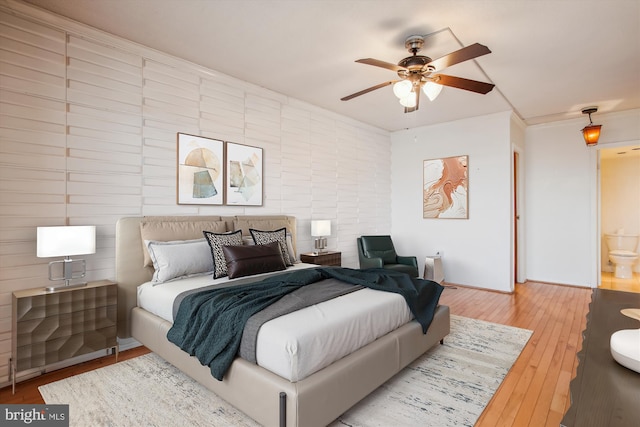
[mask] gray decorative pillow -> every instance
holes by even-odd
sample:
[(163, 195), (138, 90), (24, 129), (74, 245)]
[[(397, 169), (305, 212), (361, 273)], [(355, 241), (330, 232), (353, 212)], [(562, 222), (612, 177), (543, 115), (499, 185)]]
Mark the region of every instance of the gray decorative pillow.
[(271, 231), (266, 231), (251, 229), (249, 229), (250, 232), (256, 245), (262, 245), (274, 242), (278, 242), (280, 247), (281, 252), (286, 265), (289, 266), (293, 265), (293, 260), (290, 259), (286, 238), (286, 228), (282, 228), (277, 230)]
[(210, 247), (213, 259), (214, 269), (214, 278), (219, 278), (227, 275), (227, 266), (222, 247), (225, 246), (235, 246), (243, 244), (241, 230), (225, 233), (215, 233), (207, 231), (202, 231)]

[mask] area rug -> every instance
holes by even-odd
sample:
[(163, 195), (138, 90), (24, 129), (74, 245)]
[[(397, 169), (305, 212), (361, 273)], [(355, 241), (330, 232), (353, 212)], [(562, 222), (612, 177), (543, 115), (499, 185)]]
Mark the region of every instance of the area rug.
[[(331, 427), (418, 426), (450, 427), (473, 426), (477, 420), (531, 336), (532, 331), (451, 315), (451, 334), (446, 337), (444, 345), (437, 345), (332, 423)], [(46, 404), (70, 404), (70, 426), (155, 426), (159, 427), (188, 426), (258, 426), (257, 423), (182, 373), (154, 353), (142, 356), (39, 387)]]

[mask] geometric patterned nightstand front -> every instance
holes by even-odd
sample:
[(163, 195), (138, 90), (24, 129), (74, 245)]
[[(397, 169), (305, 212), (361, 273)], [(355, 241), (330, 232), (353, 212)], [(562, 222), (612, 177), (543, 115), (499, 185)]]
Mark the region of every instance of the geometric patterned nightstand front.
[(12, 361), (11, 372), (13, 387), (15, 387), (16, 372), (49, 365), (73, 357), (104, 349), (114, 348), (117, 357), (118, 352), (117, 333), (117, 285), (111, 281), (90, 282), (84, 287), (66, 289), (62, 287), (53, 292), (49, 292), (41, 288), (13, 292), (12, 311)]

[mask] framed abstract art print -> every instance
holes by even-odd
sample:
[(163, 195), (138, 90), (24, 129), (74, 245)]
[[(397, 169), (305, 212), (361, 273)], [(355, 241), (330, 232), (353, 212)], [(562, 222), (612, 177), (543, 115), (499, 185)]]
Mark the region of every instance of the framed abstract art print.
[(427, 160), (423, 160), (423, 218), (447, 218), (468, 219), (468, 155)]
[(177, 204), (222, 205), (224, 201), (224, 187), (223, 183), (224, 175), (224, 145), (223, 141), (181, 133), (178, 133), (177, 138), (178, 165), (177, 170)]
[(226, 142), (226, 205), (262, 206), (263, 202), (263, 152), (262, 148)]

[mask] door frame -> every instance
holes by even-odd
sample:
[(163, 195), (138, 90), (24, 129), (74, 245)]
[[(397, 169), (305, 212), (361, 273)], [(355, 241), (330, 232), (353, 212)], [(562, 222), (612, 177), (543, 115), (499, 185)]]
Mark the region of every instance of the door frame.
[(590, 247), (592, 263), (591, 274), (591, 288), (597, 288), (601, 283), (602, 259), (601, 255), (603, 242), (602, 237), (601, 210), (601, 185), (600, 162), (601, 157), (600, 149), (620, 148), (640, 145), (640, 140), (627, 140), (617, 142), (607, 143), (600, 145), (596, 145), (595, 150), (591, 150), (589, 160), (591, 173), (591, 188), (593, 188), (591, 202), (591, 223), (594, 224)]
[(513, 143), (512, 148), (512, 212), (512, 276), (514, 283), (524, 283), (527, 279), (525, 265), (526, 256), (525, 249), (525, 218), (524, 214), (525, 210), (524, 201), (524, 152)]

